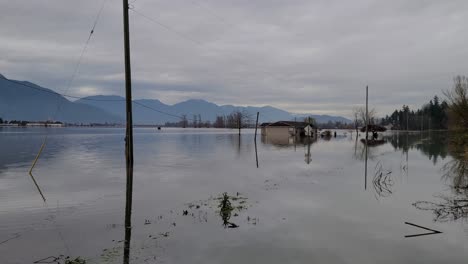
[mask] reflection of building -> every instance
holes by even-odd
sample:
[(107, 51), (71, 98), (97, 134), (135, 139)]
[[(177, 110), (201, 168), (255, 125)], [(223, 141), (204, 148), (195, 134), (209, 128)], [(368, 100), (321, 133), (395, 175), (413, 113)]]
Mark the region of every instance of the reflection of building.
[(307, 137), (291, 136), (286, 133), (270, 133), (272, 134), (265, 135), (261, 137), (261, 143), (271, 145), (282, 148), (294, 148), (295, 151), (297, 146), (298, 147), (304, 146), (305, 155), (304, 153), (305, 158), (304, 159), (307, 164), (310, 164), (312, 160), (311, 149), (311, 145), (317, 142), (317, 137)]
[(263, 144), (267, 144), (276, 146), (281, 147), (293, 147), (297, 145), (303, 145), (312, 144), (316, 142), (318, 138), (314, 137), (313, 138), (305, 137), (299, 137), (291, 136), (287, 134), (283, 133), (275, 133), (277, 134), (270, 133), (272, 134), (264, 135), (261, 137), (261, 141)]
[(316, 137), (317, 134), (316, 127), (310, 124), (305, 122), (287, 121), (279, 121), (272, 123), (264, 123), (260, 125), (261, 129), (261, 136), (275, 137), (303, 136), (306, 135)]

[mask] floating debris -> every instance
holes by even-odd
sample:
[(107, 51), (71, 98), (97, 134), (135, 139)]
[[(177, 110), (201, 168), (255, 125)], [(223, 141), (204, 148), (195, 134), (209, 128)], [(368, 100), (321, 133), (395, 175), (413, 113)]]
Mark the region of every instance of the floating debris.
[(165, 232), (163, 233), (158, 234), (162, 236), (165, 237), (169, 237), (169, 232)]

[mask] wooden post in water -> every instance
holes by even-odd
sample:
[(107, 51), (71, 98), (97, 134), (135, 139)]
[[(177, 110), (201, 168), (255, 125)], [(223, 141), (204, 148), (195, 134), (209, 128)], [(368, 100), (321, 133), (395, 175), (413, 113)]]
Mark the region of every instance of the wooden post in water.
[(125, 73), (126, 108), (126, 128), (125, 145), (126, 167), (126, 196), (125, 219), (125, 229), (124, 252), (123, 264), (128, 264), (129, 262), (130, 251), (131, 229), (132, 198), (133, 184), (133, 165), (134, 161), (133, 156), (133, 133), (132, 110), (131, 72), (130, 55), (129, 17), (129, 13), (128, 11), (129, 7), (128, 0), (123, 0), (123, 16), (124, 38), (124, 51)]

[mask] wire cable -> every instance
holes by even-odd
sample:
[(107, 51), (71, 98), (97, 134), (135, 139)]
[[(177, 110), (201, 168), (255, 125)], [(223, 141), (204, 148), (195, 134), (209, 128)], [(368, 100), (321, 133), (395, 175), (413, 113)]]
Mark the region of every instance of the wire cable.
[(145, 18), (149, 21), (150, 21), (171, 32), (186, 40), (190, 41), (198, 45), (202, 45), (202, 43), (190, 37), (189, 37), (182, 33), (164, 24), (153, 18), (148, 16), (132, 7), (132, 8), (128, 9), (139, 15)]

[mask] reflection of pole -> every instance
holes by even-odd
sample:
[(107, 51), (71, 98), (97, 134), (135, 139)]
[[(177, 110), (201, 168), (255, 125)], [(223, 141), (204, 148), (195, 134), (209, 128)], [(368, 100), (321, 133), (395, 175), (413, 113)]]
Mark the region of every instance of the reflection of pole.
[(311, 156), (310, 152), (311, 144), (310, 137), (307, 137), (307, 141), (308, 147), (306, 157), (306, 163), (309, 164), (310, 164), (311, 160)]
[(255, 148), (256, 161), (256, 165), (258, 169), (259, 168), (258, 157), (257, 146), (256, 139), (254, 142)]
[(366, 131), (365, 148), (365, 186), (364, 186), (366, 191), (367, 187), (367, 170), (368, 152), (368, 118), (369, 120), (368, 113), (368, 86), (366, 86)]
[(407, 132), (406, 139), (406, 144), (407, 148), (406, 155), (406, 163), (407, 161), (406, 167), (407, 177), (408, 179), (408, 174), (409, 170), (408, 172), (409, 167), (408, 164), (409, 166), (408, 161), (408, 155), (410, 147), (408, 135), (408, 134)]
[(126, 99), (126, 133), (125, 142), (126, 164), (126, 196), (125, 219), (125, 230), (124, 253), (123, 264), (129, 264), (131, 228), (132, 194), (133, 186), (133, 137), (132, 114), (131, 76), (130, 59), (130, 42), (129, 29), (128, 0), (123, 0), (124, 47), (125, 57), (125, 77)]
[(257, 134), (258, 122), (259, 116), (259, 112), (257, 112), (256, 123), (255, 130), (254, 143), (255, 147), (256, 163), (257, 168), (259, 167), (258, 162), (257, 144), (256, 141)]
[(365, 151), (365, 184), (364, 186), (366, 191), (367, 187), (367, 171), (368, 155), (368, 149), (367, 140), (366, 138)]
[(296, 153), (296, 144), (297, 134), (297, 130), (296, 123), (297, 125), (296, 116), (294, 119), (294, 139), (293, 137), (294, 143), (294, 150)]

